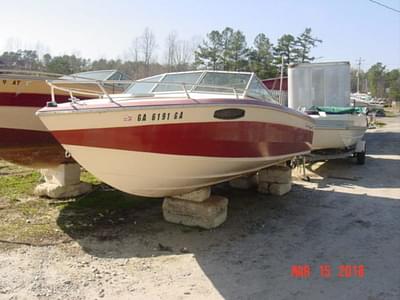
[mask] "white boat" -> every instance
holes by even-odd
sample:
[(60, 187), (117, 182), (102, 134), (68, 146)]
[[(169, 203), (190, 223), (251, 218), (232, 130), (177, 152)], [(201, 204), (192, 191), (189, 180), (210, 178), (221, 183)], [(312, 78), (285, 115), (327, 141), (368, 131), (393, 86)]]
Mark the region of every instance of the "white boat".
[(379, 101), (375, 101), (371, 95), (362, 93), (354, 93), (350, 95), (351, 105), (354, 107), (366, 107), (370, 110), (379, 110), (384, 109), (384, 104), (386, 103)]
[(319, 108), (319, 110), (312, 111), (308, 111), (309, 115), (315, 120), (315, 124), (312, 148), (312, 150), (341, 149), (349, 149), (354, 148), (358, 141), (361, 141), (367, 129), (367, 117), (359, 110), (348, 108), (344, 108), (348, 113), (334, 114), (328, 114), (323, 108)]
[(349, 105), (350, 99), (350, 64), (347, 62), (331, 62), (327, 63), (307, 63), (290, 65), (288, 71), (289, 107), (302, 110), (308, 113), (316, 122), (313, 140), (312, 150), (332, 149), (343, 150), (354, 148), (357, 143), (361, 141), (367, 128), (367, 119), (363, 110)]
[[(314, 120), (305, 114), (282, 106), (273, 101), (268, 91), (253, 73), (210, 71), (195, 71), (179, 73), (169, 73), (156, 76), (136, 82), (122, 95), (105, 95), (101, 99), (60, 104), (53, 103), (37, 113), (47, 128), (71, 155), (86, 169), (104, 182), (127, 193), (152, 197), (158, 197), (182, 194), (247, 174), (309, 152), (311, 148)], [(61, 80), (49, 83), (54, 87), (64, 84)]]

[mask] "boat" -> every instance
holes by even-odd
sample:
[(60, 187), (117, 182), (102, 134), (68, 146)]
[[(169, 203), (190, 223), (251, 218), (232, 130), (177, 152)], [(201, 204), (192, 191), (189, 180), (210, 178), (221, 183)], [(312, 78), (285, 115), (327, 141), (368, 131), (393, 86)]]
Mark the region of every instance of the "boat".
[(327, 62), (323, 63), (305, 63), (289, 65), (288, 72), (288, 89), (289, 107), (303, 111), (310, 115), (315, 121), (314, 135), (312, 146), (312, 151), (329, 150), (340, 150), (345, 151), (355, 149), (357, 144), (361, 141), (367, 129), (367, 118), (364, 109), (350, 106), (350, 66), (349, 62)]
[(351, 105), (355, 107), (367, 107), (369, 112), (370, 111), (383, 110), (384, 108), (385, 102), (383, 101), (379, 101), (374, 99), (371, 95), (363, 93), (353, 93), (350, 98), (351, 100)]
[[(36, 113), (53, 135), (76, 160), (80, 164), (100, 180), (122, 191), (132, 194), (150, 197), (159, 197), (179, 195), (235, 178), (293, 158), (309, 152), (311, 148), (314, 121), (309, 116), (282, 106), (273, 101), (268, 91), (254, 73), (213, 71), (194, 71), (162, 74), (134, 82), (122, 95), (105, 95), (101, 98), (88, 101), (84, 100), (60, 104), (52, 103)], [(49, 83), (55, 89), (64, 81), (54, 81)]]
[[(78, 73), (66, 76), (65, 75), (32, 71), (4, 70), (0, 70), (0, 159), (21, 165), (36, 168), (45, 168), (55, 166), (62, 163), (71, 162), (71, 158), (65, 156), (65, 150), (49, 132), (39, 119), (35, 115), (36, 111), (46, 105), (47, 102), (51, 100), (51, 90), (45, 80), (61, 79), (68, 80), (82, 80), (79, 88), (83, 91), (101, 92), (98, 90), (93, 90), (93, 85), (85, 84), (84, 80), (123, 80), (128, 79), (124, 74), (116, 70), (104, 70)], [(104, 88), (111, 92), (121, 92), (128, 86), (115, 83), (112, 85), (105, 85)], [(69, 94), (62, 91), (55, 91), (60, 102), (66, 102), (70, 98)], [(91, 98), (95, 96), (86, 94), (86, 98)]]
[(314, 135), (313, 138), (312, 150), (347, 149), (354, 147), (363, 138), (368, 126), (365, 112), (362, 108), (344, 107), (319, 107), (315, 106), (306, 111), (315, 121)]

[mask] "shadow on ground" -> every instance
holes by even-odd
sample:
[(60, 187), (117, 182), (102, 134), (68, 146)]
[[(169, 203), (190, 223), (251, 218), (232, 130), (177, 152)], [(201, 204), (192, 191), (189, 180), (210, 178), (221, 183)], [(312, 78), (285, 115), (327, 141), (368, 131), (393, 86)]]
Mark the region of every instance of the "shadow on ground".
[(354, 158), (332, 160), (322, 163), (313, 164), (308, 166), (307, 169), (321, 178), (317, 179), (312, 177), (311, 182), (318, 182), (318, 188), (323, 188), (332, 186), (355, 187), (353, 186), (369, 188), (399, 188), (400, 174), (400, 160), (391, 158), (382, 158), (372, 157), (367, 154), (365, 165), (357, 165)]
[[(263, 299), (266, 293), (272, 298), (287, 299), (309, 296), (318, 297), (325, 293), (339, 297), (345, 288), (347, 295), (356, 295), (361, 289), (379, 290), (379, 285), (395, 286), (400, 279), (400, 274), (390, 266), (400, 262), (400, 228), (399, 224), (400, 202), (383, 198), (308, 189), (296, 185), (291, 193), (282, 197), (261, 195), (254, 191), (239, 191), (223, 185), (215, 189), (213, 193), (227, 196), (230, 200), (228, 221), (216, 230), (204, 230), (166, 223), (161, 216), (161, 199), (132, 199), (118, 191), (120, 203), (102, 203), (103, 210), (93, 209), (89, 203), (96, 199), (82, 198), (80, 203), (71, 203), (63, 208), (58, 219), (59, 226), (89, 254), (97, 257), (120, 258), (166, 256), (192, 252), (199, 265), (221, 295), (228, 299)], [(331, 264), (334, 269), (340, 264), (365, 265), (368, 273), (366, 281), (356, 278), (344, 280), (337, 286), (336, 268), (332, 287), (318, 276), (319, 264)], [(309, 281), (291, 278), (291, 265), (309, 264), (315, 272)], [(309, 289), (313, 284), (320, 288)], [(392, 296), (386, 290), (386, 297)]]

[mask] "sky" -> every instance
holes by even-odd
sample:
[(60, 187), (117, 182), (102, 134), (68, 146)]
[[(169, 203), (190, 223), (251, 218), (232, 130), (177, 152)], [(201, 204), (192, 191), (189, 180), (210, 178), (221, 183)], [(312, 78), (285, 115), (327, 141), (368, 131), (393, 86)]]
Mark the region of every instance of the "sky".
[[(11, 50), (18, 48), (37, 48), (43, 52), (49, 51), (52, 55), (75, 54), (88, 58), (125, 58), (134, 39), (142, 34), (146, 27), (150, 27), (156, 36), (158, 59), (162, 60), (166, 37), (172, 31), (176, 31), (180, 39), (195, 39), (202, 40), (210, 30), (222, 30), (228, 26), (245, 33), (249, 46), (258, 33), (265, 33), (274, 44), (282, 34), (300, 35), (307, 26), (312, 28), (313, 35), (323, 40), (323, 43), (313, 50), (312, 54), (320, 61), (349, 61), (354, 67), (358, 58), (362, 58), (362, 68), (366, 69), (376, 62), (382, 62), (389, 69), (400, 68), (400, 14), (366, 0), (240, 0), (170, 0), (166, 1), (156, 0), (149, 1), (123, 0), (106, 1), (82, 0), (57, 1), (51, 0), (26, 0), (10, 1), (0, 0), (1, 15), (0, 22), (0, 51)], [(400, 11), (400, 0), (377, 0), (396, 9)]]

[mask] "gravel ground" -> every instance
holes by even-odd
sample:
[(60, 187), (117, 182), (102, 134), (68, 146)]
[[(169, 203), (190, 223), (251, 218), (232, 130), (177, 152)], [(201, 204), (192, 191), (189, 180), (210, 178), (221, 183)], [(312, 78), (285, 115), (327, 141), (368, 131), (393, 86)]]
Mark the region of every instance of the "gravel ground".
[[(387, 126), (367, 132), (368, 157), (365, 165), (360, 166), (349, 160), (345, 160), (314, 164), (309, 172), (311, 182), (296, 180), (292, 192), (282, 197), (262, 195), (253, 190), (247, 191), (233, 190), (224, 185), (215, 188), (214, 193), (227, 196), (230, 200), (228, 221), (217, 229), (208, 231), (166, 223), (162, 218), (160, 200), (139, 208), (130, 217), (131, 227), (115, 224), (94, 226), (82, 236), (77, 234), (68, 224), (62, 224), (63, 233), (70, 238), (55, 245), (29, 246), (0, 243), (0, 299), (234, 299), (400, 299), (400, 117), (379, 119)], [(361, 266), (365, 268), (364, 277), (359, 273), (340, 276), (341, 265)], [(332, 272), (331, 277), (323, 278), (320, 273), (320, 265), (330, 265)], [(58, 224), (67, 222), (68, 206), (55, 217)], [(292, 274), (293, 266), (306, 266), (299, 277)], [(311, 271), (307, 277), (307, 266)]]

